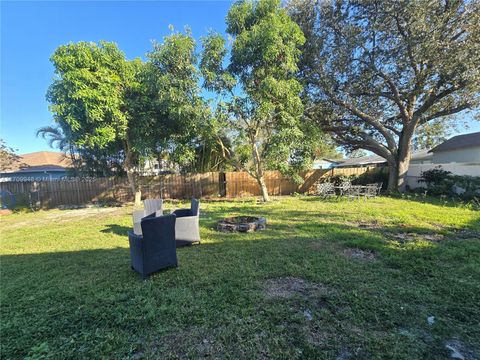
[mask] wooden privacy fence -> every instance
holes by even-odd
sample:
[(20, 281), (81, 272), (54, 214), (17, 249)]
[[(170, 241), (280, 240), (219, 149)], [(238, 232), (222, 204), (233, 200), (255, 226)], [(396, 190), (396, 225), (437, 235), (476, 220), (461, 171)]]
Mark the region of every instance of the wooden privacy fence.
[[(98, 202), (125, 202), (132, 201), (134, 197), (126, 178), (73, 178), (68, 179), (49, 181), (30, 181), (0, 182), (0, 190), (9, 192), (13, 194), (18, 205), (27, 205), (31, 204), (44, 208), (50, 208), (62, 205), (81, 205)], [(245, 172), (211, 172), (202, 174), (166, 175), (138, 178), (143, 198), (186, 199), (193, 197), (202, 198), (211, 198), (226, 197), (230, 198), (254, 196), (261, 195), (260, 188), (255, 180)], [(315, 184), (323, 179), (335, 175), (359, 175), (370, 170), (367, 168), (348, 168), (344, 169), (312, 170), (301, 174), (304, 180), (302, 184), (296, 184), (277, 171), (266, 171), (265, 176), (265, 181), (270, 195), (289, 195), (295, 192), (304, 193), (311, 193), (315, 188)]]

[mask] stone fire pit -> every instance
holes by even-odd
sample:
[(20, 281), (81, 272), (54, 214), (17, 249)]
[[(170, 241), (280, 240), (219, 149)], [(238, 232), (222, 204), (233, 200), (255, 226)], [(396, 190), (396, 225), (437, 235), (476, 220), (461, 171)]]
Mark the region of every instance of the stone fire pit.
[(251, 232), (259, 230), (264, 230), (266, 227), (266, 218), (262, 217), (242, 216), (236, 216), (234, 217), (229, 217), (219, 221), (217, 225), (217, 230), (224, 232)]

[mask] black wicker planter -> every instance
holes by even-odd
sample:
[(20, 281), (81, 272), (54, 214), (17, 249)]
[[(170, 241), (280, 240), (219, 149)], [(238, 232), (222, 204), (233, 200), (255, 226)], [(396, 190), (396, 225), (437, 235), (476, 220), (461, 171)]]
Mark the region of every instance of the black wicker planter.
[(219, 221), (217, 225), (217, 230), (224, 232), (251, 232), (266, 229), (266, 218), (262, 217), (242, 216), (237, 216), (235, 217), (230, 217)]

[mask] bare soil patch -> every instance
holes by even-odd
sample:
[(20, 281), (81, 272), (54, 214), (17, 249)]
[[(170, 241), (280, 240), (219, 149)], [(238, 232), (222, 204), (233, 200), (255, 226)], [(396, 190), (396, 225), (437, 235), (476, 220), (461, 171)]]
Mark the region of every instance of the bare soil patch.
[(371, 222), (361, 221), (359, 222), (357, 226), (360, 228), (365, 229), (378, 229), (382, 227), (376, 220), (375, 220)]
[(345, 222), (346, 225), (359, 228), (361, 229), (370, 230), (377, 230), (382, 228), (382, 225), (377, 222), (379, 221), (374, 220), (372, 221), (367, 221), (349, 222)]
[(197, 327), (192, 327), (177, 331), (152, 341), (147, 348), (137, 354), (136, 358), (169, 359), (202, 358), (212, 357), (215, 358), (222, 358), (223, 348), (214, 338), (212, 333), (206, 329)]
[(458, 340), (453, 339), (445, 342), (445, 347), (448, 354), (451, 359), (466, 360), (477, 360), (480, 358), (479, 354), (474, 351), (466, 346)]
[(119, 207), (110, 207), (100, 208), (97, 207), (93, 208), (85, 208), (68, 210), (56, 211), (49, 214), (44, 219), (53, 219), (57, 220), (77, 218), (81, 217), (82, 218), (94, 216), (97, 216), (101, 214), (107, 214), (120, 213), (124, 211), (124, 209)]
[(368, 250), (364, 250), (357, 248), (347, 248), (343, 250), (343, 253), (346, 257), (356, 259), (367, 261), (372, 261), (376, 259), (376, 254), (374, 251)]
[(386, 233), (387, 236), (391, 238), (400, 243), (407, 243), (412, 241), (416, 241), (422, 239), (431, 242), (438, 242), (442, 241), (446, 237), (442, 234), (436, 233), (429, 233), (403, 232), (398, 232), (396, 233)]
[(264, 282), (263, 286), (264, 290), (264, 294), (269, 298), (290, 298), (299, 295), (303, 297), (308, 297), (315, 294), (320, 293), (328, 293), (329, 291), (327, 288), (319, 284), (312, 283), (308, 281), (301, 278), (293, 277), (282, 277), (284, 278), (269, 279)]
[(122, 207), (112, 207), (100, 208), (97, 207), (93, 208), (86, 208), (71, 210), (53, 210), (38, 213), (38, 216), (33, 218), (29, 217), (24, 221), (18, 221), (4, 226), (5, 229), (13, 229), (28, 226), (28, 227), (37, 226), (44, 226), (53, 223), (60, 223), (72, 221), (79, 221), (93, 217), (97, 218), (107, 216), (112, 216), (127, 213), (126, 208)]

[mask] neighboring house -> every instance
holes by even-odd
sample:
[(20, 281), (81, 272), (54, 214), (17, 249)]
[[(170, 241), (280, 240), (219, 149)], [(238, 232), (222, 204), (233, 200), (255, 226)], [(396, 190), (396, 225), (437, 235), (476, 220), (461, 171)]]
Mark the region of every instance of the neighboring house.
[(144, 176), (154, 176), (166, 174), (171, 174), (180, 172), (180, 166), (179, 166), (164, 159), (161, 159), (160, 162), (156, 159), (145, 159), (143, 164), (135, 169), (139, 175)]
[(37, 152), (20, 155), (20, 159), (8, 169), (0, 173), (0, 181), (13, 181), (17, 180), (21, 181), (36, 180), (51, 180), (63, 178), (68, 175), (68, 172), (73, 166), (71, 158), (67, 154), (59, 152), (41, 151), (42, 152)]
[(436, 164), (459, 163), (467, 163), (480, 164), (480, 132), (473, 133), (455, 136), (430, 150), (429, 152), (433, 154), (433, 163)]
[[(377, 155), (372, 155), (370, 156), (366, 156), (355, 158), (348, 159), (337, 166), (340, 167), (374, 167), (385, 166), (388, 164), (384, 158)], [(424, 149), (423, 150), (413, 151), (410, 161), (410, 164), (432, 164), (432, 154), (428, 150)]]
[(333, 159), (321, 158), (323, 159), (318, 159), (313, 162), (312, 169), (330, 169), (339, 166), (343, 161), (344, 160)]
[(377, 155), (372, 155), (370, 156), (364, 156), (356, 158), (351, 158), (344, 161), (340, 164), (338, 166), (339, 168), (344, 167), (348, 168), (351, 167), (369, 167), (384, 166), (386, 165), (386, 161), (384, 158)]
[(422, 150), (414, 151), (410, 160), (410, 164), (412, 165), (417, 164), (431, 164), (433, 156), (428, 149), (424, 149)]

